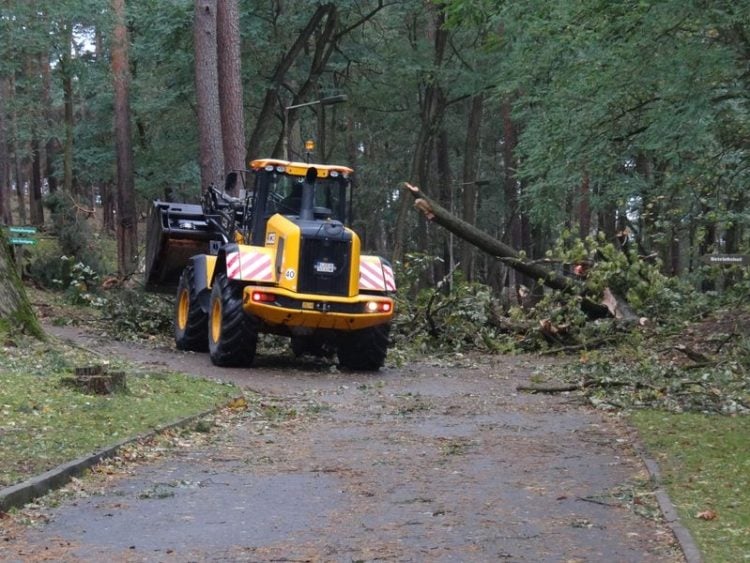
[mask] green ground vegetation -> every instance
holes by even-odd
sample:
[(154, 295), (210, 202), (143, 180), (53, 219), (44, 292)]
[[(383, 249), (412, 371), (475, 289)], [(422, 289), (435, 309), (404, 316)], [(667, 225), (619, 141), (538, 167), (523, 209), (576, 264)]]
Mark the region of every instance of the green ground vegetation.
[(34, 339), (12, 337), (0, 334), (0, 486), (8, 486), (99, 449), (141, 434), (154, 428), (222, 405), (239, 392), (236, 388), (226, 384), (173, 373), (150, 373), (136, 370), (124, 365), (114, 365), (109, 368), (125, 372), (127, 390), (109, 395), (85, 394), (65, 384), (63, 380), (72, 376), (75, 368), (101, 363), (101, 359), (85, 351), (50, 340), (44, 343)]
[(630, 419), (639, 432), (652, 456), (658, 461), (666, 488), (679, 513), (681, 521), (689, 528), (707, 562), (750, 561), (750, 416), (725, 416), (696, 413), (669, 413), (653, 410), (634, 411)]

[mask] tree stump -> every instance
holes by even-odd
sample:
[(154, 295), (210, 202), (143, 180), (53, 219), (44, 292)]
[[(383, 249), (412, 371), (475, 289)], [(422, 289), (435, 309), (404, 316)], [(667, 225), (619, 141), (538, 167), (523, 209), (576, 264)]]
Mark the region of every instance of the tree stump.
[(118, 392), (123, 392), (127, 390), (125, 372), (113, 372), (109, 373), (102, 365), (76, 368), (74, 377), (63, 379), (63, 382), (85, 393), (104, 395), (109, 395)]

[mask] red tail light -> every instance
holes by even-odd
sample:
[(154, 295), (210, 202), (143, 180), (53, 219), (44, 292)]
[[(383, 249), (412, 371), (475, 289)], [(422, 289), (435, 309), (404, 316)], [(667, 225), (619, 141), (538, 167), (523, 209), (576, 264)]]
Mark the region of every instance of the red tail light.
[(254, 291), (252, 294), (252, 301), (257, 302), (273, 302), (276, 298), (274, 294), (258, 291)]

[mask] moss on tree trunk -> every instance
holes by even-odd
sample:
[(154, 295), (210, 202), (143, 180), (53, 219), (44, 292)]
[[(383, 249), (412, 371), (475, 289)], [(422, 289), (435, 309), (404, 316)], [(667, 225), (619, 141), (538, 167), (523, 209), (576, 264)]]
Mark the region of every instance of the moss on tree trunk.
[(11, 334), (18, 332), (31, 335), (40, 339), (44, 339), (45, 335), (34, 314), (19, 276), (4, 233), (0, 229), (0, 334), (4, 333)]

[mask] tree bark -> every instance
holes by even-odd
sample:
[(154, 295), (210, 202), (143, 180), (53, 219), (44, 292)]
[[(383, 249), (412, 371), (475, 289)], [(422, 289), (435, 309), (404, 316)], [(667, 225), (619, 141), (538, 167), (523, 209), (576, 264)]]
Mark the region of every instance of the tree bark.
[[(501, 108), (503, 128), (503, 144), (502, 149), (504, 173), (504, 193), (507, 210), (506, 223), (506, 236), (512, 248), (524, 249), (524, 222), (520, 207), (520, 191), (518, 178), (516, 174), (516, 161), (515, 151), (517, 143), (517, 129), (511, 115), (511, 100), (504, 100)], [(516, 275), (523, 272), (516, 269), (508, 272), (507, 281), (507, 286), (513, 290), (512, 295), (518, 300), (520, 294), (519, 290), (521, 285), (531, 286), (532, 284), (521, 276)]]
[(72, 194), (74, 189), (73, 166), (73, 146), (74, 116), (73, 99), (72, 64), (70, 52), (70, 47), (72, 43), (72, 26), (69, 25), (66, 40), (66, 46), (60, 59), (60, 64), (63, 87), (64, 119), (65, 127), (65, 138), (63, 146), (63, 188), (66, 193)]
[[(438, 176), (438, 183), (441, 203), (449, 209), (451, 213), (455, 215), (455, 188), (450, 163), (448, 132), (443, 127), (436, 138), (436, 155), (437, 161), (436, 165)], [(435, 279), (443, 279), (447, 274), (455, 269), (454, 238), (451, 232), (446, 238), (442, 232), (439, 239), (443, 239), (443, 264), (435, 264)], [(452, 276), (448, 276), (447, 283), (448, 287), (452, 289)]]
[[(16, 180), (16, 197), (18, 208), (18, 221), (22, 226), (26, 221), (26, 201), (24, 197), (24, 180), (23, 167), (21, 161), (21, 144), (20, 137), (18, 133), (18, 111), (14, 106), (11, 118), (12, 123), (11, 127), (13, 132), (13, 169)], [(15, 99), (17, 86), (16, 82), (12, 76), (10, 79), (11, 83), (10, 90), (11, 94)]]
[[(39, 133), (37, 108), (33, 107), (26, 110), (33, 117), (30, 127), (30, 131), (31, 135), (30, 144), (31, 183), (29, 187), (28, 199), (29, 209), (29, 222), (33, 225), (38, 226), (42, 226), (44, 222), (42, 199), (42, 194), (41, 161), (42, 157), (40, 149)], [(31, 54), (25, 56), (24, 72), (28, 81), (32, 81), (38, 74), (39, 70), (38, 66), (42, 56)], [(31, 86), (27, 85), (26, 91), (31, 90)]]
[(8, 224), (12, 223), (10, 200), (10, 166), (8, 146), (8, 126), (6, 102), (8, 98), (9, 88), (8, 79), (3, 76), (0, 79), (0, 223)]
[(46, 178), (48, 187), (50, 193), (56, 192), (58, 183), (55, 173), (54, 160), (60, 143), (53, 133), (55, 125), (54, 111), (51, 92), (52, 82), (50, 62), (48, 57), (40, 57), (40, 63), (43, 76), (43, 101), (47, 131), (45, 145), (45, 164), (44, 177)]
[(29, 198), (30, 224), (37, 226), (44, 226), (44, 217), (42, 199), (42, 192), (41, 153), (37, 130), (35, 130), (31, 142), (32, 159), (31, 164), (32, 171), (31, 178), (32, 179), (29, 194)]
[(221, 114), (219, 100), (218, 69), (217, 36), (217, 0), (195, 0), (194, 25), (195, 78), (199, 135), (199, 163), (201, 175), (201, 190), (205, 191), (212, 185), (221, 186), (224, 174), (224, 159), (221, 128)]
[(113, 37), (111, 58), (115, 95), (115, 135), (117, 159), (117, 231), (118, 265), (119, 274), (123, 277), (131, 275), (135, 271), (137, 244), (137, 228), (134, 179), (131, 116), (129, 98), (130, 71), (129, 67), (128, 38), (125, 15), (125, 0), (110, 0), (115, 22)]
[[(246, 166), (245, 159), (245, 134), (243, 104), (243, 91), (241, 71), (241, 38), (240, 34), (238, 0), (222, 0), (217, 3), (218, 82), (221, 119), (222, 145), (224, 157), (224, 173), (244, 170)], [(240, 183), (236, 183), (232, 195), (237, 195)]]
[[(472, 225), (476, 224), (477, 210), (476, 204), (477, 194), (477, 173), (479, 161), (479, 152), (484, 98), (482, 93), (472, 96), (465, 142), (462, 182), (462, 208), (464, 221)], [(475, 255), (473, 246), (466, 241), (462, 241), (461, 248), (461, 267), (468, 282), (475, 280)]]
[(20, 331), (41, 339), (45, 336), (30, 305), (17, 271), (16, 266), (8, 250), (9, 246), (4, 234), (0, 229), (0, 332), (6, 331), (10, 334)]
[(590, 179), (588, 173), (584, 172), (581, 182), (579, 191), (578, 212), (579, 235), (581, 239), (585, 239), (591, 233), (591, 217), (590, 194)]

